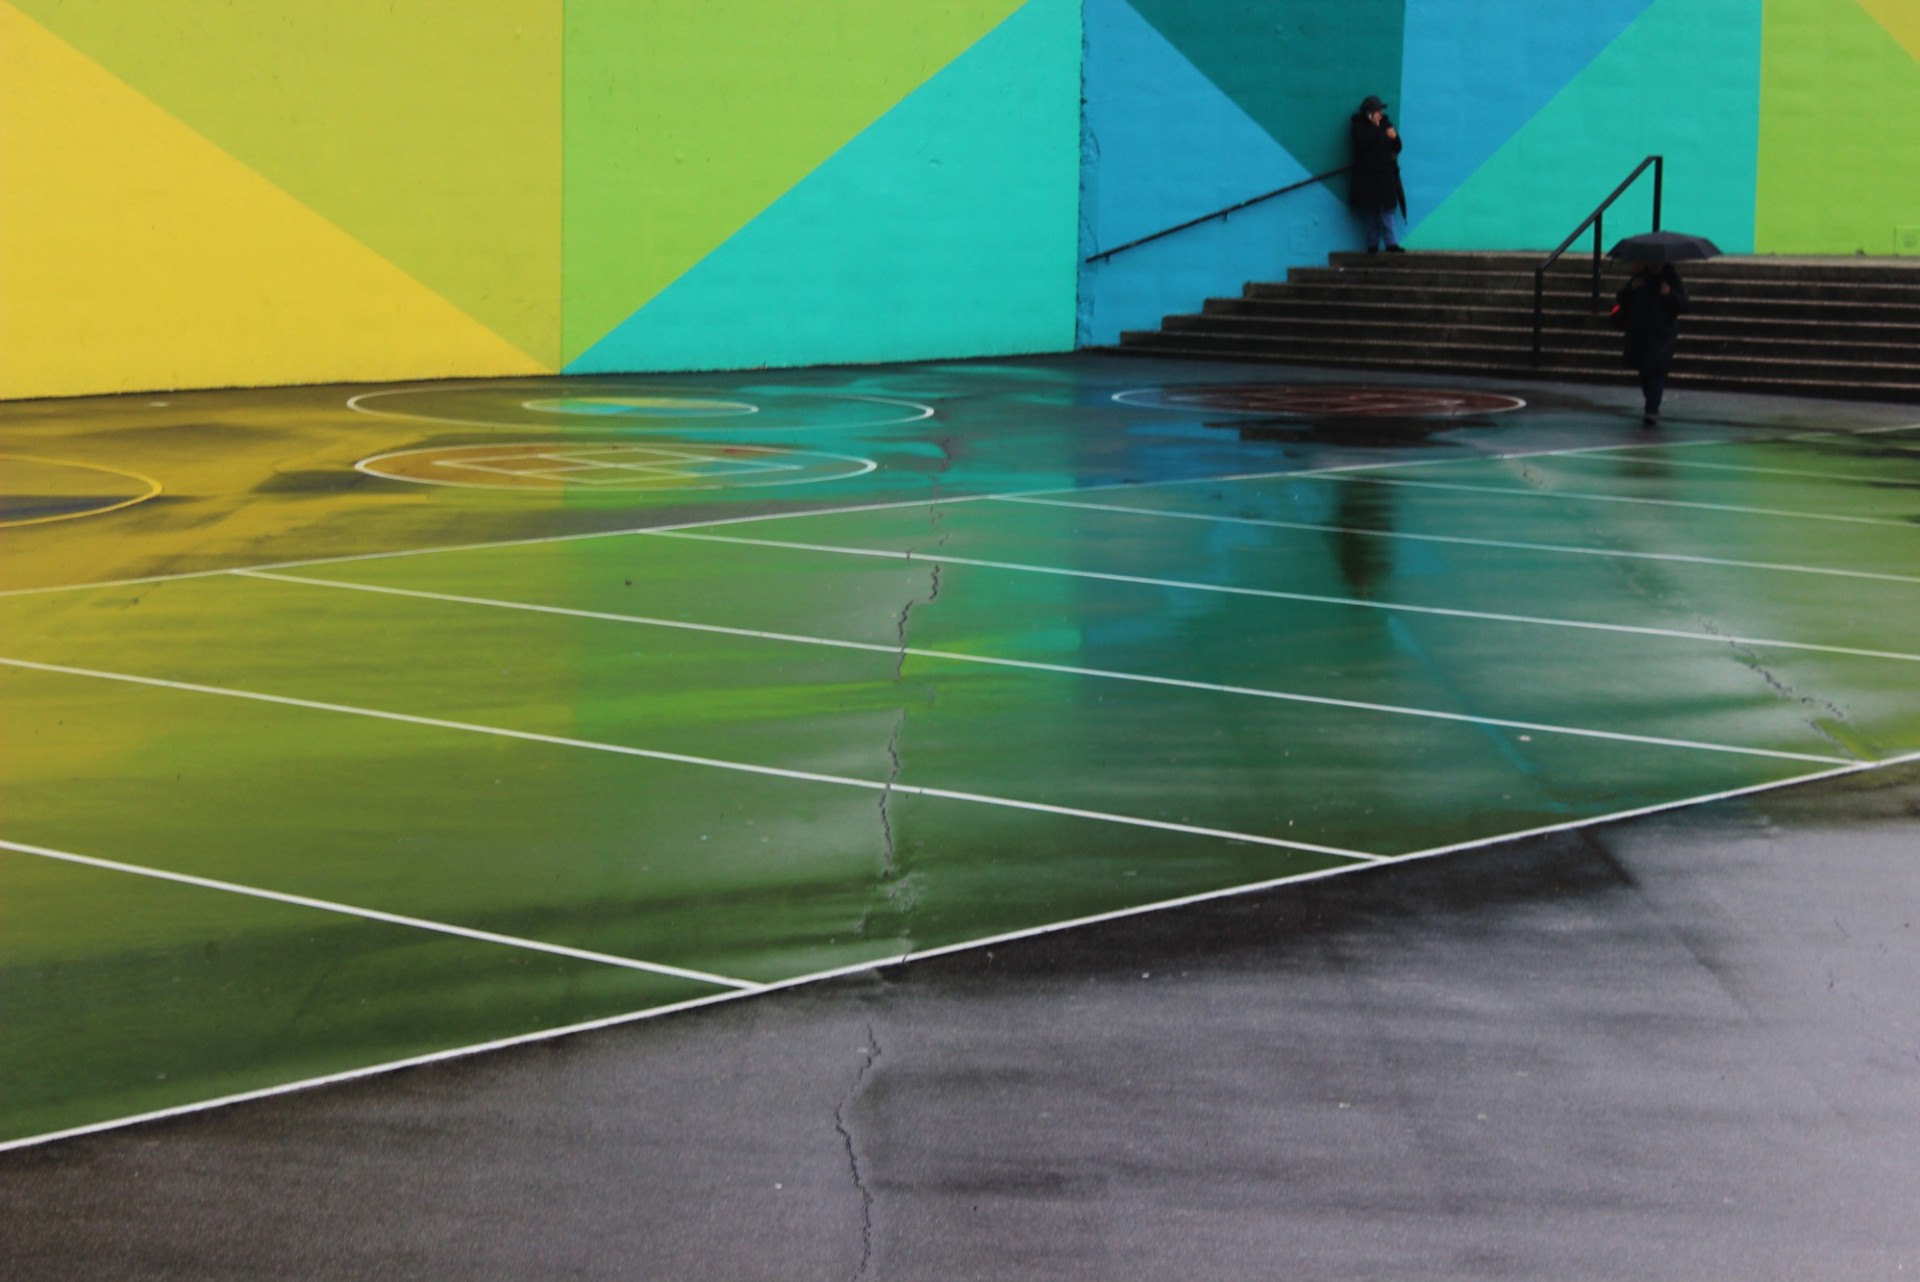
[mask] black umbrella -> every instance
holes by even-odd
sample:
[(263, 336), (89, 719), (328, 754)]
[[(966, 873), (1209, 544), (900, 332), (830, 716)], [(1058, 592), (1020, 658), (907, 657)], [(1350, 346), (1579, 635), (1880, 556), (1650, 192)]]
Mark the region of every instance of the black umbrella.
[(1669, 262), (1704, 259), (1720, 256), (1721, 252), (1711, 241), (1703, 237), (1679, 233), (1660, 231), (1627, 237), (1618, 242), (1610, 252), (1609, 257), (1625, 261)]

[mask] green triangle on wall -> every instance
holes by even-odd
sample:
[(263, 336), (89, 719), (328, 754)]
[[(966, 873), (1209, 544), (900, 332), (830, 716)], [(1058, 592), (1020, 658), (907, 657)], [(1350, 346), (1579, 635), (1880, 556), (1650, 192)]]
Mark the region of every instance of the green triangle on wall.
[(1078, 267), (1079, 53), (1077, 0), (1030, 0), (1015, 14), (866, 129), (568, 366), (567, 373), (812, 364), (837, 360), (906, 360), (948, 354), (1058, 350), (1073, 345)]
[(1920, 106), (1920, 64), (1891, 31), (1853, 0), (1769, 0), (1766, 7), (1756, 227), (1757, 249), (1774, 253), (1895, 253), (1900, 228), (1920, 230), (1920, 165), (1894, 163), (1895, 148), (1905, 147)]
[[(1022, 0), (946, 0), (938, 5), (887, 0), (844, 0), (824, 21), (820, 7), (783, 0), (735, 0), (724, 6), (694, 2), (635, 4), (630, 0), (568, 0), (566, 7), (566, 157), (564, 235), (564, 356), (574, 359), (745, 225), (856, 135), (1020, 8)], [(728, 10), (724, 38), (717, 38), (719, 8)]]
[[(1759, 124), (1760, 0), (1657, 0), (1412, 231), (1408, 244), (1418, 247), (1548, 250), (1557, 245), (1649, 154), (1665, 158), (1664, 226), (1710, 237), (1726, 253), (1750, 253), (1754, 244), (1754, 200)], [(1647, 171), (1605, 217), (1606, 242), (1647, 229), (1651, 221), (1652, 170)], [(1683, 58), (1685, 74), (1675, 74), (1674, 58)]]

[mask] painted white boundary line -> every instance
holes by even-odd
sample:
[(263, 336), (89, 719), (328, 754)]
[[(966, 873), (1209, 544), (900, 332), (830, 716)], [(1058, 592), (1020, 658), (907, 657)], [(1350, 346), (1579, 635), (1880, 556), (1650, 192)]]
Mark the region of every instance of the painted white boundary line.
[[(804, 459), (826, 459), (858, 465), (850, 471), (780, 480), (722, 480), (714, 484), (676, 483), (692, 479), (707, 480), (716, 474), (682, 473), (663, 484), (638, 483), (606, 487), (598, 492), (649, 493), (666, 492), (679, 493), (768, 488), (844, 480), (876, 471), (878, 462), (862, 457), (819, 451), (771, 447), (715, 444), (714, 449), (750, 450), (762, 455)], [(508, 493), (550, 499), (559, 491), (534, 486), (441, 479), (405, 475), (378, 469), (375, 465), (394, 459), (421, 455), (450, 454), (476, 447), (458, 446), (427, 446), (384, 452), (356, 461), (354, 469), (365, 475), (412, 484)], [(530, 448), (553, 451), (597, 449), (605, 452), (614, 445), (548, 441), (488, 443), (478, 448), (509, 450)], [(698, 465), (731, 461), (687, 452), (680, 460)], [(512, 477), (528, 477), (534, 475), (505, 469), (484, 469)], [(780, 470), (803, 471), (803, 464), (790, 464)], [(645, 441), (623, 442), (627, 447), (645, 446)], [(654, 446), (657, 451), (666, 453), (666, 447)], [(525, 455), (507, 455), (514, 459)]]
[(248, 1102), (264, 1100), (331, 1085), (336, 1085), (397, 1071), (621, 1025), (754, 995), (771, 989), (767, 986), (752, 990), (734, 990), (644, 1010), (400, 1059), (123, 1117), (0, 1142), (0, 1153), (201, 1113)]
[(1062, 494), (1087, 494), (1178, 485), (1226, 484), (1246, 481), (1329, 476), (1351, 473), (1624, 450), (1688, 448), (1855, 436), (1920, 428), (1920, 423), (1875, 428), (1802, 433), (1786, 436), (1635, 443), (1518, 451), (1423, 460), (1393, 460), (1309, 469), (1268, 471), (1217, 476), (1172, 478), (1160, 481), (1123, 481), (1091, 486), (930, 497), (789, 512), (773, 512), (648, 527), (644, 526), (605, 530), (262, 563), (254, 566), (231, 567), (18, 589), (0, 589), (0, 598), (151, 584), (224, 575), (239, 569), (288, 569), (415, 556), (524, 547), (616, 537), (662, 531), (704, 529), (730, 525), (983, 501)]
[[(938, 408), (919, 402), (885, 396), (782, 388), (778, 394), (806, 397), (816, 401), (852, 400), (916, 411), (908, 416), (838, 424), (809, 424), (777, 423), (772, 426), (747, 429), (731, 426), (689, 430), (685, 418), (634, 416), (619, 423), (596, 426), (589, 416), (575, 415), (583, 422), (527, 423), (462, 418), (367, 407), (362, 402), (386, 397), (499, 389), (500, 383), (525, 382), (525, 377), (512, 378), (455, 384), (432, 383), (380, 389), (351, 396), (345, 403), (347, 409), (371, 417), (410, 422), (493, 428), (516, 428), (588, 431), (703, 431), (748, 430), (758, 433), (777, 431), (843, 431), (902, 425), (935, 417)], [(630, 394), (693, 392), (702, 395), (753, 395), (753, 390), (706, 389), (673, 385), (637, 389), (606, 376), (575, 375), (576, 387), (553, 389), (580, 398), (591, 397), (590, 388), (616, 386)]]
[(766, 547), (840, 555), (956, 565), (1270, 599), (1488, 621), (1662, 637), (1721, 645), (1737, 644), (1920, 663), (1920, 654), (1884, 651), (1632, 625), (1540, 617), (1300, 593), (962, 557), (940, 552), (919, 553), (714, 535), (686, 530), (642, 532), (677, 539)]
[(1315, 479), (1347, 483), (1359, 482), (1403, 487), (1468, 492), (1497, 497), (1584, 501), (1755, 515), (1768, 517), (1865, 525), (1914, 531), (1915, 527), (1911, 522), (1890, 519), (1783, 510), (1736, 505), (1555, 490), (1541, 490), (1427, 481), (1381, 476), (1354, 477), (1323, 474)]
[(983, 494), (906, 500), (832, 508), (720, 518), (650, 527), (623, 527), (615, 529), (354, 554), (263, 563), (255, 566), (229, 567), (30, 588), (0, 590), (0, 598), (156, 584), (229, 575), (242, 570), (280, 570), (457, 553), (500, 550), (625, 537), (660, 530), (700, 529), (796, 517), (841, 515), (982, 501), (996, 496)]
[(1382, 861), (1343, 865), (1113, 910), (943, 946), (883, 956), (868, 961), (765, 983), (750, 991), (731, 991), (638, 1011), (382, 1063), (0, 1143), (0, 1152), (25, 1148), (359, 1080), (398, 1071), (614, 1027), (910, 963), (1026, 940), (1137, 916), (1253, 894), (1407, 862), (1649, 816), (1655, 814), (1920, 761), (1920, 752), (1882, 762), (1862, 764), (1523, 831), (1418, 851)]
[(683, 979), (744, 991), (756, 991), (760, 984), (704, 972), (455, 925), (299, 895), (0, 839), (0, 850), (200, 888), (229, 893), (378, 922)]
[(753, 639), (1033, 671), (1337, 708), (1666, 747), (1786, 759), (1825, 764), (1848, 764), (1844, 758), (1539, 723), (1176, 678), (1035, 661), (756, 630), (505, 600), (255, 571), (233, 571), (240, 577), (440, 602)]
[(60, 665), (0, 656), (0, 665), (36, 671), (231, 698), (585, 750), (761, 776), (858, 788), (876, 792), (927, 797), (1209, 837), (1369, 862), (1391, 857), (1268, 836), (1016, 799), (882, 780), (870, 780), (725, 760), (368, 708), (128, 674)]
[(1660, 561), (1916, 584), (1920, 584), (1920, 576), (1858, 571), (1780, 563), (1753, 562), (1695, 555), (1644, 552), (1407, 532), (1224, 515), (1012, 495), (993, 497), (996, 502), (1110, 512), (1119, 514), (1352, 535), (1397, 540), (1624, 559)]
[(1705, 462), (1683, 459), (1661, 459), (1660, 465), (1666, 467), (1699, 469), (1756, 475), (1784, 476), (1797, 479), (1834, 481), (1867, 487), (1893, 486), (1897, 488), (1920, 488), (1920, 480), (1901, 480), (1861, 475), (1840, 474), (1789, 468), (1780, 468)]
[[(1760, 438), (1764, 440), (1813, 441), (1876, 435), (1907, 431), (1920, 430), (1920, 421), (1866, 428), (1800, 432), (1773, 438)], [(1902, 445), (1897, 448), (1910, 449), (1915, 447)]]

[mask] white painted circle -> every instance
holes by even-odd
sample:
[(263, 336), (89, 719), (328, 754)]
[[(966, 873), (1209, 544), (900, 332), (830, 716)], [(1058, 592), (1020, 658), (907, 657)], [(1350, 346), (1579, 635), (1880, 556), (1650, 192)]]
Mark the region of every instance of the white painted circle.
[(876, 470), (875, 461), (854, 456), (754, 446), (677, 442), (603, 441), (564, 442), (552, 440), (422, 447), (379, 454), (355, 463), (356, 469), (368, 475), (420, 485), (551, 495), (588, 493), (687, 492), (819, 483), (861, 475)]

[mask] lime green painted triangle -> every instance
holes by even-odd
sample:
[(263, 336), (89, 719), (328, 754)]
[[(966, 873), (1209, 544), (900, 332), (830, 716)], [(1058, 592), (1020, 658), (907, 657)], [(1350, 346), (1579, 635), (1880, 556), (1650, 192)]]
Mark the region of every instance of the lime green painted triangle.
[(1920, 60), (1920, 5), (1913, 0), (1856, 0), (1865, 10), (1898, 41), (1911, 57)]
[(334, 0), (321, 4), (243, 3), (213, 5), (200, 0), (156, 0), (106, 4), (72, 0), (16, 0), (17, 6), (167, 112), (539, 362), (557, 369), (559, 348), (562, 0), (490, 0), (481, 12), (460, 5)]
[(1892, 163), (1920, 106), (1920, 67), (1893, 35), (1853, 0), (1769, 0), (1765, 35), (1757, 227), (1758, 248), (1771, 253), (1895, 253), (1897, 228), (1920, 225), (1920, 166)]
[(566, 8), (566, 152), (563, 352), (568, 361), (579, 355), (716, 248), (855, 136), (1019, 8), (1021, 0), (944, 0), (939, 5), (886, 0), (838, 0), (832, 7), (781, 0), (568, 0)]
[[(1413, 231), (1409, 245), (1434, 248), (1549, 249), (1557, 245), (1649, 154), (1666, 158), (1663, 224), (1670, 228), (1711, 237), (1726, 253), (1750, 252), (1754, 242), (1754, 198), (1758, 143), (1761, 0), (1657, 0)], [(1604, 223), (1608, 241), (1649, 228), (1652, 180), (1649, 171), (1617, 204)]]

